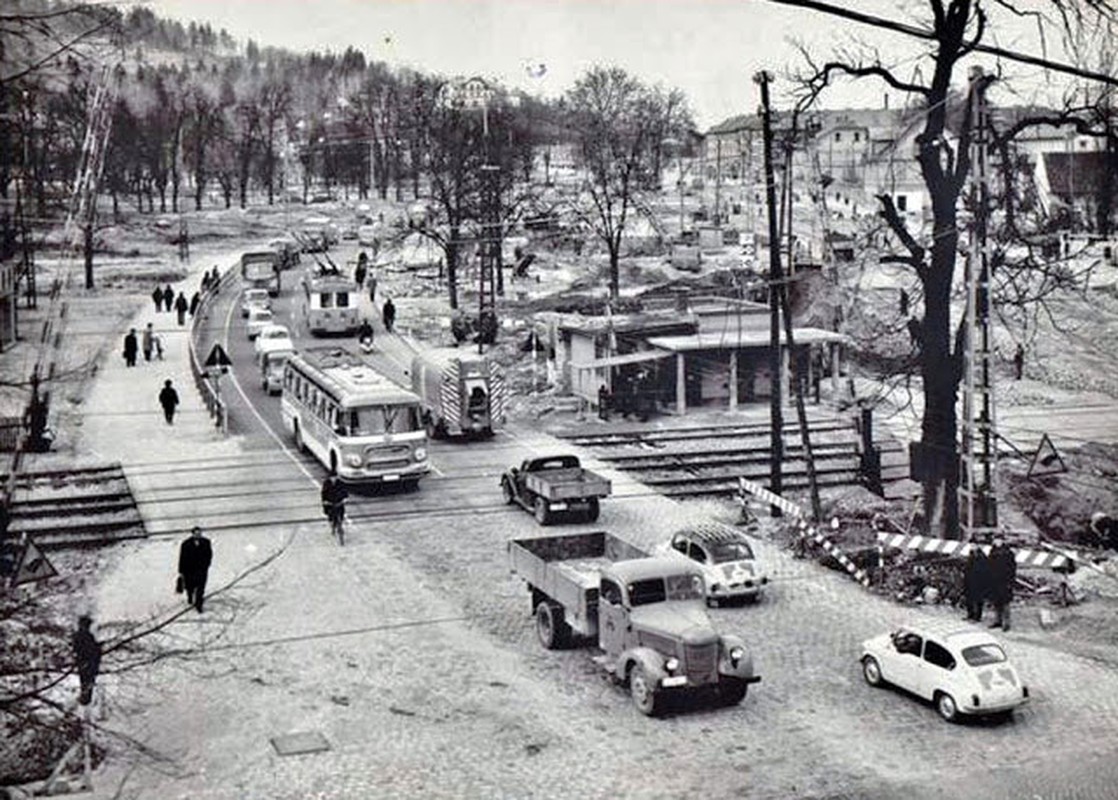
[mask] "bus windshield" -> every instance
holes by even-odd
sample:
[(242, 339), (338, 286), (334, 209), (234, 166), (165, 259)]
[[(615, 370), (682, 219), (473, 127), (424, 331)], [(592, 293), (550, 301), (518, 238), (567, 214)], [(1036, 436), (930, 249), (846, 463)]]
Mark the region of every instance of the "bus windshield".
[(389, 433), (398, 434), (422, 430), (417, 408), (414, 404), (380, 404), (349, 409), (349, 436), (367, 436)]

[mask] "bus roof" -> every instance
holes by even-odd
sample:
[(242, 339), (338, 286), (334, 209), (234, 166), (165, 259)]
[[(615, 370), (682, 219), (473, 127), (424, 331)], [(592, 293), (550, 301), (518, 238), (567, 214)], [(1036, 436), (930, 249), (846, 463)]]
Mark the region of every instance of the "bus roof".
[(413, 393), (404, 389), (377, 371), (366, 361), (357, 354), (343, 347), (335, 346), (319, 346), (297, 351), (288, 362), (305, 372), (308, 377), (331, 395), (345, 408), (380, 403), (418, 403), (418, 397)]

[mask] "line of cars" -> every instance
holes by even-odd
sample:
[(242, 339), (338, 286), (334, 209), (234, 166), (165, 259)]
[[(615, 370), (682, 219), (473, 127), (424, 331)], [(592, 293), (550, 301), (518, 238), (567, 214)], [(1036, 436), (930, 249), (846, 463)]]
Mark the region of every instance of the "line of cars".
[(241, 316), (244, 318), (247, 338), (254, 342), (254, 357), (260, 368), (261, 386), (270, 394), (278, 394), (282, 389), (284, 363), (296, 351), (288, 327), (275, 323), (269, 292), (265, 289), (249, 287), (243, 290), (240, 303)]

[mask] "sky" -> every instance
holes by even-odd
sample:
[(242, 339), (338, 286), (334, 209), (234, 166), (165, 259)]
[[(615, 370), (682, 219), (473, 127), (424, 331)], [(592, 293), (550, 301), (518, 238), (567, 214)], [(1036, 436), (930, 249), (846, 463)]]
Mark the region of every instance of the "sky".
[[(447, 75), (480, 76), (551, 98), (562, 94), (589, 66), (617, 64), (645, 81), (684, 90), (700, 131), (732, 115), (755, 111), (759, 103), (758, 87), (750, 79), (762, 67), (776, 74), (775, 97), (790, 86), (783, 71), (803, 63), (792, 42), (801, 41), (819, 59), (860, 37), (881, 48), (907, 79), (918, 60), (918, 46), (893, 33), (860, 30), (853, 24), (761, 0), (148, 0), (142, 3), (160, 15), (185, 21), (208, 21), (215, 29), (226, 28), (236, 39), (297, 50), (330, 50), (339, 53), (353, 45), (370, 59)], [(916, 23), (927, 0), (833, 0), (834, 4)], [(887, 87), (876, 81), (862, 81), (860, 87), (836, 90), (823, 99), (826, 106), (882, 107)], [(1036, 47), (1030, 30), (1001, 26), (992, 33), (1002, 46)], [(901, 104), (901, 94), (891, 91), (891, 106)]]

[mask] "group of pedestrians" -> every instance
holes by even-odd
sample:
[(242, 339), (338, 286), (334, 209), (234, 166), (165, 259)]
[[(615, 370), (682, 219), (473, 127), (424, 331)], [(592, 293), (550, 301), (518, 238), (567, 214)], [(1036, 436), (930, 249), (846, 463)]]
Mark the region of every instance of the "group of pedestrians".
[(972, 540), (966, 562), (964, 576), (964, 595), (967, 608), (966, 620), (981, 621), (986, 603), (991, 603), (995, 612), (995, 620), (989, 626), (993, 628), (999, 627), (1006, 631), (1010, 630), (1010, 607), (1016, 575), (1016, 556), (1001, 536), (995, 538), (988, 556), (978, 541)]
[(157, 287), (151, 294), (156, 313), (166, 312), (170, 313), (173, 309), (177, 316), (178, 326), (184, 326), (187, 314), (193, 317), (201, 302), (201, 293), (196, 291), (188, 302), (184, 292), (180, 291), (177, 296), (171, 286), (167, 285), (164, 289)]

